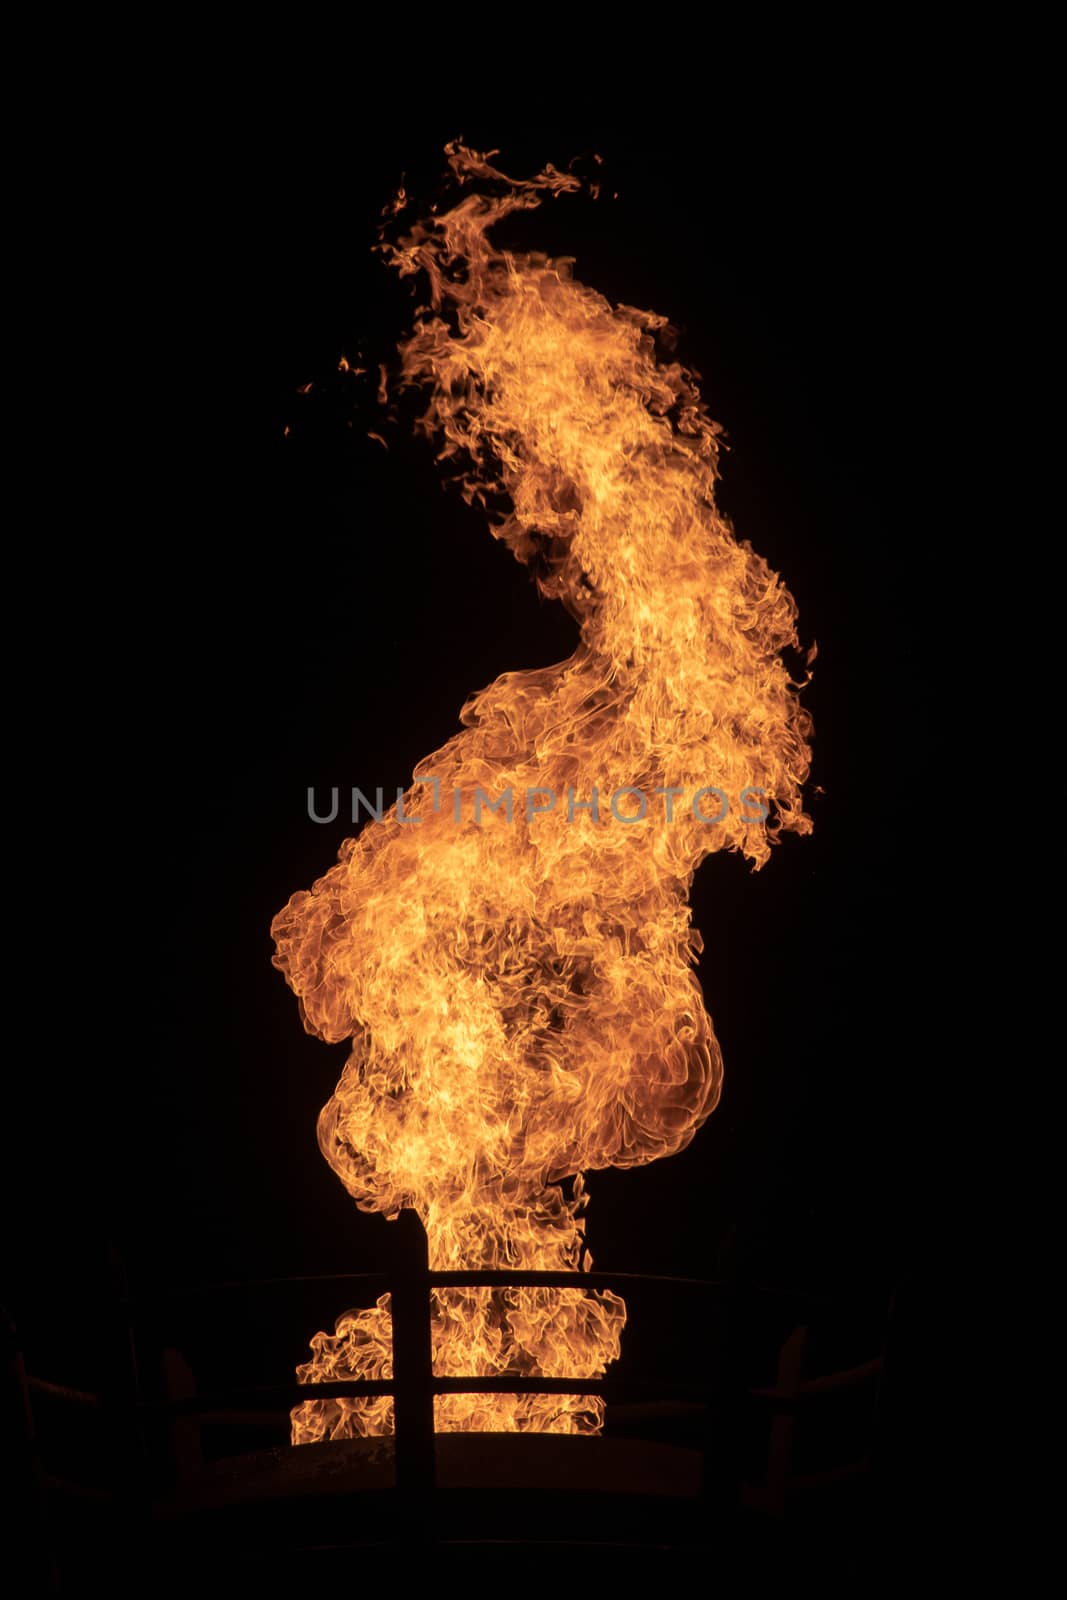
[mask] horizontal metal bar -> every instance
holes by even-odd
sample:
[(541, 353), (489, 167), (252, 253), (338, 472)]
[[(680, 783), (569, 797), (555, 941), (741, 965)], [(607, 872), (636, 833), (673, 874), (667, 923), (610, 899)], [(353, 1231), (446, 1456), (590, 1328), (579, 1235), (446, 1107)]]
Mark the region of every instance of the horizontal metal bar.
[[(551, 1287), (600, 1289), (620, 1285), (657, 1285), (722, 1292), (737, 1296), (751, 1294), (811, 1304), (832, 1305), (857, 1298), (856, 1293), (820, 1294), (794, 1287), (693, 1278), (671, 1275), (600, 1271), (587, 1273), (490, 1270), (429, 1272), (427, 1280), (430, 1287)], [(355, 1273), (223, 1281), (214, 1283), (159, 1287), (133, 1295), (123, 1303), (133, 1307), (216, 1294), (238, 1294), (323, 1286), (348, 1286), (373, 1294), (389, 1293), (403, 1272), (395, 1270), (388, 1272)]]
[(204, 1394), (153, 1402), (141, 1402), (141, 1410), (175, 1416), (200, 1414), (206, 1411), (227, 1410), (265, 1410), (274, 1406), (291, 1407), (309, 1400), (352, 1398), (391, 1397), (394, 1389), (393, 1380), (357, 1380), (353, 1379), (306, 1385), (291, 1383), (243, 1389), (223, 1389)]
[[(484, 1270), (430, 1272), (426, 1277), (427, 1287), (496, 1287), (605, 1288), (617, 1283), (634, 1284), (658, 1284), (710, 1290), (729, 1288), (725, 1282), (663, 1275), (639, 1274), (624, 1272), (548, 1272), (488, 1269)], [(225, 1281), (211, 1284), (190, 1285), (154, 1290), (132, 1297), (135, 1303), (200, 1296), (215, 1293), (237, 1293), (311, 1286), (350, 1286), (372, 1293), (389, 1292), (404, 1273), (395, 1271), (390, 1273), (341, 1274), (307, 1277)]]
[(592, 1272), (482, 1271), (457, 1271), (430, 1272), (429, 1279), (431, 1287), (502, 1287), (583, 1288), (594, 1289), (609, 1288), (616, 1284), (638, 1285), (643, 1284), (667, 1284), (677, 1287), (706, 1289), (721, 1289), (727, 1286), (720, 1281), (622, 1272)]
[(31, 1391), (47, 1395), (65, 1402), (87, 1408), (99, 1409), (103, 1403), (99, 1395), (52, 1382), (29, 1375), (26, 1381)]
[(506, 1376), (487, 1378), (462, 1377), (433, 1379), (433, 1387), (435, 1394), (505, 1394), (586, 1395), (611, 1399), (653, 1395), (658, 1398), (706, 1398), (712, 1393), (707, 1382), (673, 1382), (631, 1379), (543, 1378)]
[(853, 1389), (872, 1382), (882, 1374), (885, 1362), (879, 1357), (859, 1366), (814, 1378), (802, 1380), (793, 1388), (778, 1387), (766, 1387), (754, 1388), (749, 1391), (753, 1398), (766, 1400), (779, 1409), (785, 1409), (810, 1399), (817, 1399), (826, 1394)]
[(258, 1410), (236, 1408), (203, 1411), (198, 1413), (198, 1419), (201, 1424), (213, 1426), (238, 1426), (242, 1428), (276, 1428), (280, 1423), (288, 1421), (291, 1407), (283, 1404), (272, 1408), (266, 1408)]
[[(708, 1384), (699, 1380), (676, 1382), (632, 1379), (550, 1378), (508, 1375), (491, 1377), (435, 1377), (430, 1381), (434, 1394), (502, 1394), (585, 1395), (615, 1399), (653, 1396), (660, 1399), (706, 1399), (711, 1391)], [(143, 1404), (141, 1409), (170, 1416), (195, 1415), (218, 1412), (264, 1411), (274, 1407), (291, 1407), (309, 1401), (350, 1398), (375, 1398), (394, 1394), (394, 1380), (351, 1380), (314, 1384), (292, 1384), (230, 1390)]]
[(798, 1396), (815, 1396), (834, 1391), (855, 1387), (874, 1380), (881, 1376), (885, 1365), (883, 1358), (877, 1357), (869, 1361), (851, 1368), (813, 1378), (802, 1379), (798, 1387)]
[(373, 1272), (220, 1281), (212, 1283), (154, 1287), (129, 1296), (124, 1304), (138, 1306), (164, 1301), (225, 1293), (236, 1294), (278, 1289), (284, 1290), (308, 1286), (338, 1286), (349, 1285), (373, 1292), (387, 1292), (397, 1276), (397, 1272)]
[(115, 1490), (84, 1483), (53, 1475), (47, 1475), (44, 1479), (44, 1486), (49, 1492), (70, 1498), (90, 1501), (97, 1504), (114, 1503), (117, 1498)]

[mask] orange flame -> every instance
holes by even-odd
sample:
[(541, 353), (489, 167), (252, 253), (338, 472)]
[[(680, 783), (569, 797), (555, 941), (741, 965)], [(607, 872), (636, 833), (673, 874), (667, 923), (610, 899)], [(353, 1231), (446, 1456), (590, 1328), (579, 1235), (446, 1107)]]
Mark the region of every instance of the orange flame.
[[(505, 215), (581, 185), (552, 167), (525, 183), (507, 178), (482, 155), (454, 143), (446, 150), (463, 198), (381, 249), (400, 274), (426, 273), (431, 294), (401, 352), (404, 383), (429, 387), (424, 427), (463, 464), (467, 499), (504, 492), (513, 510), (491, 530), (580, 623), (580, 645), (565, 663), (502, 676), (462, 708), (464, 730), (422, 763), (403, 802), (343, 845), (337, 865), (275, 917), (276, 963), (298, 996), (306, 1030), (329, 1042), (352, 1039), (351, 1057), (318, 1125), (322, 1152), (361, 1208), (390, 1216), (414, 1206), (427, 1227), (432, 1269), (578, 1270), (583, 1255), (584, 1171), (641, 1164), (683, 1149), (718, 1102), (722, 1060), (692, 965), (701, 948), (686, 898), (695, 867), (714, 849), (741, 851), (758, 869), (781, 831), (810, 832), (802, 802), (811, 727), (780, 653), (796, 643), (794, 602), (778, 578), (715, 509), (719, 426), (708, 418), (692, 372), (655, 354), (664, 317), (609, 303), (573, 278), (567, 261), (495, 248), (488, 230)], [(438, 1375), (598, 1377), (618, 1354), (626, 1306), (612, 1294), (523, 1289), (436, 1292), (433, 1357)], [(596, 1432), (604, 1407), (592, 1397), (491, 1395), (439, 1398), (438, 1429)], [(391, 1375), (388, 1297), (315, 1336), (302, 1382)], [(389, 1400), (308, 1400), (293, 1412), (293, 1442), (391, 1432)]]

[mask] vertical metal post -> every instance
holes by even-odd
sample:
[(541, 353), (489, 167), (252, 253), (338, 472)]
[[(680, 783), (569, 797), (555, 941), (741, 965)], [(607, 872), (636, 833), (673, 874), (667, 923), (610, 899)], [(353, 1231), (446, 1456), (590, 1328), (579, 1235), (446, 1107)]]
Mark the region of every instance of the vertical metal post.
[(391, 1302), (393, 1352), (396, 1480), (398, 1489), (417, 1495), (429, 1493), (435, 1482), (435, 1453), (431, 1318), (428, 1247), (426, 1233), (415, 1210), (404, 1209), (395, 1223), (400, 1235), (402, 1266), (396, 1277)]
[[(171, 1465), (179, 1483), (192, 1478), (200, 1471), (204, 1463), (200, 1422), (195, 1414), (187, 1416), (177, 1414), (172, 1416), (169, 1435)], [(165, 1396), (170, 1401), (193, 1399), (197, 1393), (196, 1381), (192, 1370), (183, 1353), (169, 1346), (161, 1352), (161, 1365)]]
[(797, 1423), (796, 1402), (804, 1374), (808, 1336), (808, 1326), (798, 1325), (780, 1348), (774, 1395), (776, 1402), (772, 1417), (767, 1459), (766, 1507), (772, 1515), (782, 1518), (786, 1513), (790, 1483), (793, 1473), (793, 1449)]

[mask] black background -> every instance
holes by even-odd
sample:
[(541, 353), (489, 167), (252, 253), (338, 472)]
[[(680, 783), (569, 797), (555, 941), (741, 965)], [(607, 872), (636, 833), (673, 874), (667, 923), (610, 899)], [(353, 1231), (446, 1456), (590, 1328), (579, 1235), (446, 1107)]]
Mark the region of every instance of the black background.
[[(110, 378), (106, 463), (132, 504), (85, 567), (91, 590), (107, 589), (68, 691), (66, 770), (101, 803), (99, 827), (72, 817), (57, 850), (81, 861), (75, 909), (61, 897), (47, 959), (56, 965), (54, 1059), (29, 1075), (11, 1302), (29, 1343), (70, 1370), (72, 1315), (90, 1344), (107, 1245), (119, 1250), (134, 1286), (363, 1270), (389, 1261), (389, 1225), (358, 1213), (316, 1150), (315, 1123), (346, 1055), (303, 1034), (295, 1001), (270, 963), (272, 914), (330, 865), (348, 828), (308, 821), (307, 787), (405, 785), (415, 762), (452, 735), (463, 699), (502, 672), (561, 660), (573, 647), (574, 629), (441, 478), (428, 444), (380, 415), (373, 384), (338, 372), (339, 357), (375, 368), (410, 325), (411, 297), (371, 252), (379, 209), (400, 182), (431, 198), (447, 138), (460, 134), (518, 174), (600, 152), (602, 198), (565, 197), (510, 225), (506, 241), (576, 258), (575, 274), (610, 298), (667, 313), (727, 440), (720, 504), (796, 595), (804, 644), (816, 641), (813, 837), (787, 840), (758, 875), (737, 859), (714, 856), (700, 869), (691, 900), (706, 946), (699, 974), (726, 1060), (723, 1102), (686, 1152), (641, 1171), (592, 1174), (588, 1238), (597, 1265), (884, 1294), (912, 1270), (919, 1202), (917, 1151), (929, 1050), (916, 1019), (930, 939), (916, 843), (924, 773), (917, 731), (931, 688), (919, 670), (913, 539), (903, 529), (928, 470), (917, 441), (934, 405), (926, 343), (939, 289), (937, 196), (923, 180), (904, 111), (860, 98), (766, 128), (758, 110), (711, 135), (549, 121), (518, 130), (463, 115), (405, 129), (357, 112), (327, 132), (305, 117), (210, 130), (194, 118), (155, 167), (151, 184), (113, 174), (110, 205), (122, 228), (110, 301), (129, 348)], [(245, 1332), (283, 1377), (314, 1327)], [(900, 460), (912, 456), (903, 502)]]

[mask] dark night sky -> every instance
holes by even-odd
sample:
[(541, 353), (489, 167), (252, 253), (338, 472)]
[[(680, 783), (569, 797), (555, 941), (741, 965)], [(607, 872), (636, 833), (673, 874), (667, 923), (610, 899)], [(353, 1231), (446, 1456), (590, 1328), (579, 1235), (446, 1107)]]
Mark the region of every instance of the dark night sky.
[[(87, 1063), (69, 1043), (51, 1073), (49, 1123), (63, 1156), (37, 1182), (36, 1222), (13, 1298), (28, 1327), (54, 1320), (59, 1284), (89, 1284), (104, 1240), (116, 1243), (136, 1283), (357, 1270), (388, 1259), (387, 1224), (358, 1214), (316, 1150), (315, 1120), (346, 1055), (303, 1034), (294, 999), (270, 964), (269, 920), (287, 898), (329, 866), (346, 829), (306, 819), (307, 785), (404, 785), (416, 760), (451, 736), (464, 698), (503, 671), (557, 661), (573, 649), (573, 628), (439, 477), (428, 445), (380, 422), (372, 393), (336, 372), (341, 353), (388, 357), (409, 322), (410, 297), (370, 252), (378, 210), (400, 179), (428, 194), (456, 131), (518, 172), (599, 150), (610, 200), (562, 199), (523, 220), (514, 241), (577, 257), (576, 274), (611, 298), (667, 313), (728, 439), (720, 501), (739, 531), (782, 573), (799, 603), (803, 641), (817, 640), (814, 836), (788, 839), (758, 876), (734, 858), (711, 857), (699, 872), (692, 899), (706, 948), (699, 972), (727, 1065), (723, 1102), (686, 1153), (642, 1171), (593, 1175), (588, 1238), (598, 1265), (709, 1275), (725, 1267), (811, 1287), (887, 1287), (910, 1263), (917, 1194), (907, 1097), (926, 1069), (912, 1011), (923, 914), (908, 773), (915, 769), (921, 692), (911, 547), (903, 537), (899, 460), (931, 401), (921, 374), (931, 265), (915, 247), (932, 207), (892, 123), (874, 113), (759, 134), (755, 118), (715, 147), (599, 125), (506, 132), (465, 117), (404, 133), (352, 121), (349, 149), (310, 130), (175, 142), (128, 266), (136, 372), (124, 389), (118, 433), (129, 440), (137, 510), (106, 555), (121, 576), (112, 623), (97, 637), (77, 748), (111, 795), (109, 833), (89, 868), (109, 932), (84, 975), (98, 1005)], [(389, 452), (364, 436), (371, 427), (388, 433)], [(907, 493), (921, 496), (921, 459)]]

